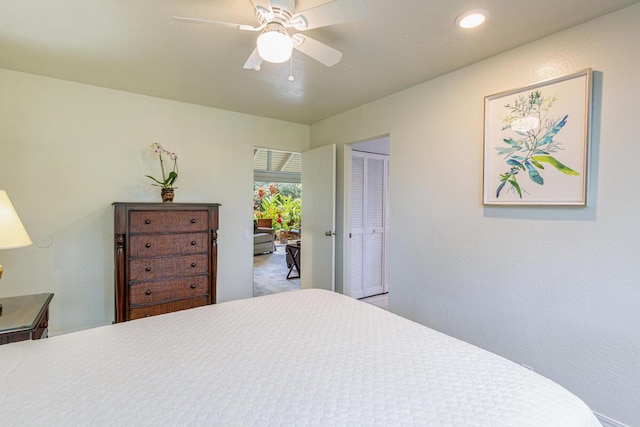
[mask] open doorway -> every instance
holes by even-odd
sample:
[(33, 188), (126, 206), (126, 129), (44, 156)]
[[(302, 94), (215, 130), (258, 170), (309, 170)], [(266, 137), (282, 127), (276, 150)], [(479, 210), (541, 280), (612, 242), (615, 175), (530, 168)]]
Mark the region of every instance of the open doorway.
[(253, 295), (258, 296), (301, 289), (298, 268), (299, 260), (296, 256), (295, 245), (300, 239), (301, 229), (301, 153), (259, 148), (254, 148), (254, 194), (253, 207), (254, 229), (254, 286)]
[(387, 309), (389, 287), (386, 262), (390, 219), (388, 182), (389, 178), (389, 135), (378, 138), (350, 145), (345, 160), (348, 165), (345, 181), (348, 188), (345, 204), (345, 227), (348, 233), (345, 248), (344, 290), (346, 294), (358, 299), (366, 300)]

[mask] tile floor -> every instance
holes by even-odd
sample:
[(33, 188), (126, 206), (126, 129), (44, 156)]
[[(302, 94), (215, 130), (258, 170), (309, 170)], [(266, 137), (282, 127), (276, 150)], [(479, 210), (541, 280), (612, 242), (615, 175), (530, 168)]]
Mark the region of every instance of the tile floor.
[[(297, 287), (299, 290), (300, 283), (300, 279), (285, 279), (287, 269), (284, 260), (284, 244), (276, 243), (276, 253), (254, 256), (254, 296), (293, 290)], [(388, 310), (388, 293), (385, 293), (360, 299), (362, 301), (379, 307)], [(261, 281), (267, 285), (259, 285)]]
[(377, 295), (360, 299), (362, 301), (370, 304), (375, 305), (386, 310), (388, 310), (388, 293), (384, 293), (384, 294)]

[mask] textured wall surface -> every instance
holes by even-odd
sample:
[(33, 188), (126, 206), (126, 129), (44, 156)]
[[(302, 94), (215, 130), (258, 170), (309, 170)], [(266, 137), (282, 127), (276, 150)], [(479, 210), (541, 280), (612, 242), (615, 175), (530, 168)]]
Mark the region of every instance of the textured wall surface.
[[(634, 183), (640, 149), (638, 133), (638, 95), (640, 91), (640, 5), (636, 5), (355, 109), (311, 126), (311, 146), (315, 147), (330, 143), (346, 144), (389, 133), (391, 164), (390, 296), (390, 310), (526, 365), (553, 379), (583, 398), (595, 411), (631, 425), (640, 425), (640, 309), (640, 262), (640, 193)], [(482, 205), (483, 112), (485, 96), (592, 67), (595, 72), (589, 207), (491, 207)], [(343, 150), (339, 147), (339, 172), (343, 167)], [(338, 189), (342, 188), (344, 177), (340, 174)], [(338, 237), (349, 230), (338, 229)]]
[(253, 170), (253, 146), (305, 151), (309, 145), (309, 126), (296, 124), (143, 96), (0, 69), (0, 187), (7, 191), (35, 245), (0, 253), (5, 271), (0, 287), (0, 295), (6, 296), (53, 291), (50, 328), (54, 334), (110, 323), (113, 319), (113, 202), (161, 202), (159, 188), (151, 186), (145, 175), (160, 176), (159, 162), (149, 147), (155, 140), (180, 154), (175, 202), (221, 202), (220, 217), (218, 274), (218, 301), (252, 297), (253, 291), (252, 263), (253, 240), (243, 240), (243, 230), (252, 230)]

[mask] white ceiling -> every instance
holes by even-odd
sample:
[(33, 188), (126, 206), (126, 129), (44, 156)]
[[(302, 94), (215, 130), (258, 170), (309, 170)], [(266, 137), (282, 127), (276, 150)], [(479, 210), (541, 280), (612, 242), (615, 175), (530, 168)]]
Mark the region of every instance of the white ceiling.
[[(243, 65), (254, 48), (257, 34), (221, 26), (180, 23), (169, 18), (176, 15), (255, 25), (251, 0), (0, 0), (0, 67), (137, 93), (290, 121), (310, 124), (368, 102), (640, 1), (634, 0), (372, 0), (369, 16), (364, 20), (306, 31), (308, 35), (343, 52), (342, 61), (330, 69), (294, 50), (293, 63), (295, 82), (288, 82), (290, 64), (264, 64), (261, 71), (244, 70)], [(471, 30), (458, 29), (453, 22), (459, 13), (472, 8), (485, 8), (492, 14), (484, 26)], [(297, 0), (297, 11), (323, 4), (328, 0)]]
[(254, 148), (254, 181), (275, 182), (287, 182), (300, 183), (301, 178), (302, 162), (301, 153), (259, 148)]

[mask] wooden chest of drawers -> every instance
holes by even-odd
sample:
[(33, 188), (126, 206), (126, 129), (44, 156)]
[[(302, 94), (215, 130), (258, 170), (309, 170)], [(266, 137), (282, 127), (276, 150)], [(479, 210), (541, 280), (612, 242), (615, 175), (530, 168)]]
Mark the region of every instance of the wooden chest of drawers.
[(115, 321), (119, 322), (216, 303), (217, 236), (219, 204), (157, 203), (114, 203), (115, 209), (114, 227), (115, 235)]

